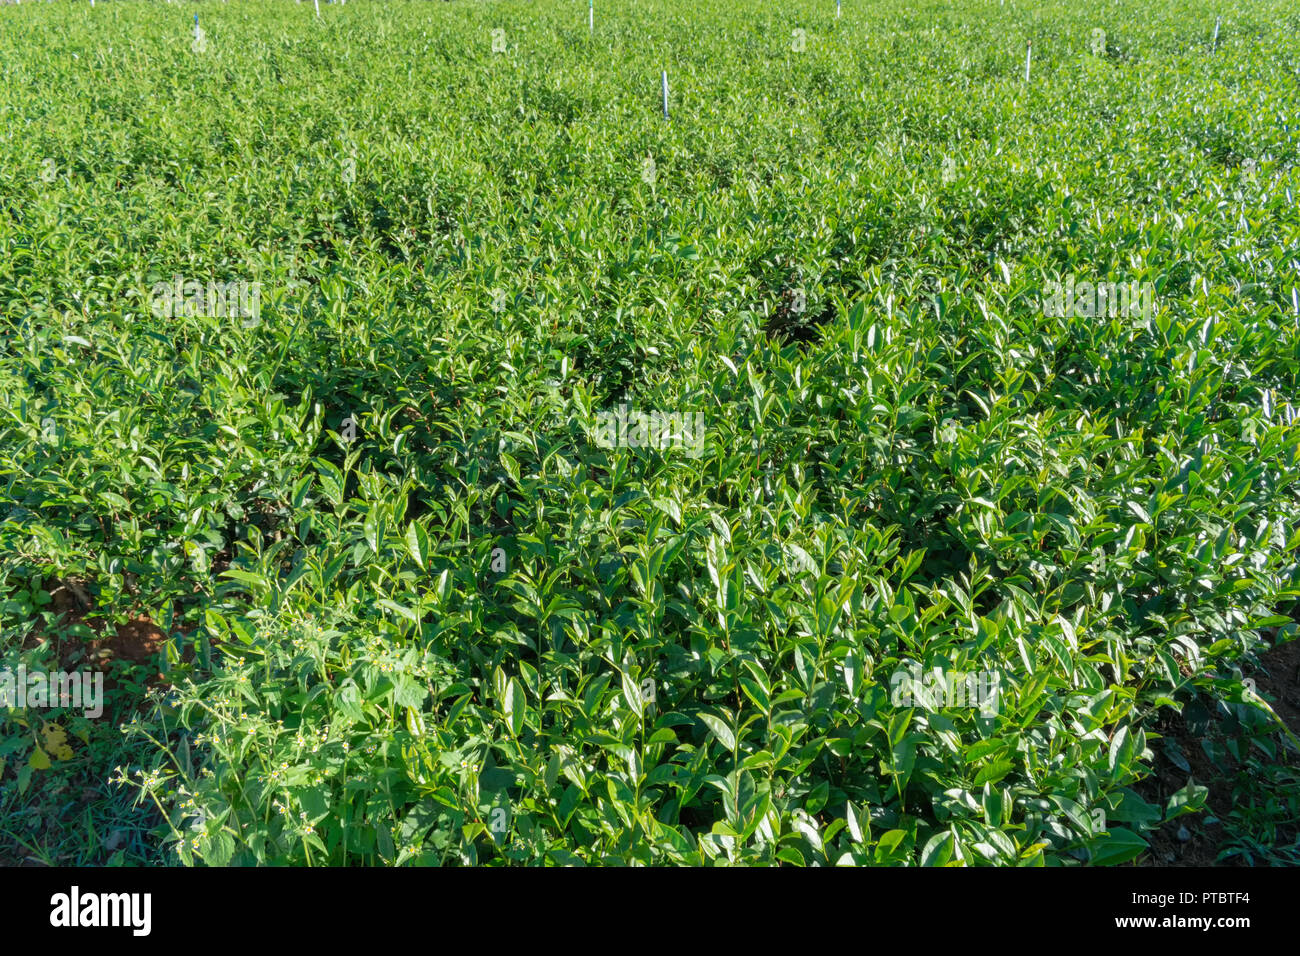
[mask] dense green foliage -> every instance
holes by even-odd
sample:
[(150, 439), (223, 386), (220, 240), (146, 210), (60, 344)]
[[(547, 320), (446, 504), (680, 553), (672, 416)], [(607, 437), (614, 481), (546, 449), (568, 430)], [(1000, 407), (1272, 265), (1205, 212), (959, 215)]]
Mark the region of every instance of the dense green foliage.
[[(1202, 806), (1203, 780), (1154, 805), (1133, 789), (1152, 765), (1155, 714), (1196, 701), (1242, 715), (1285, 763), (1288, 738), (1240, 675), (1266, 630), (1294, 633), (1300, 502), (1297, 177), (1300, 12), (1286, 0), (920, 4), (823, 0), (597, 3), (594, 36), (581, 1), (322, 4), (168, 4), (125, 1), (0, 7), (0, 520), (4, 661), (55, 667), (53, 634), (80, 643), (141, 613), (164, 628), (168, 693), (149, 697), (143, 669), (118, 673), (109, 722), (64, 717), (76, 757), (49, 765), (39, 722), (10, 711), (0, 771), (11, 808), (77, 760), (102, 782), (118, 771), (141, 801), (135, 856), (210, 863), (1119, 863), (1136, 858), (1151, 825)], [(703, 413), (703, 450), (602, 447), (597, 414), (619, 406)], [(1156, 310), (1146, 319), (1045, 315), (1044, 287), (1065, 279), (1150, 283)], [(998, 708), (904, 706), (891, 693), (893, 675), (912, 666), (1001, 675)], [(154, 312), (150, 288), (173, 277), (262, 284), (259, 320)], [(79, 580), (94, 603), (83, 621), (54, 615), (49, 590)], [(661, 70), (669, 71), (671, 115), (661, 115)]]

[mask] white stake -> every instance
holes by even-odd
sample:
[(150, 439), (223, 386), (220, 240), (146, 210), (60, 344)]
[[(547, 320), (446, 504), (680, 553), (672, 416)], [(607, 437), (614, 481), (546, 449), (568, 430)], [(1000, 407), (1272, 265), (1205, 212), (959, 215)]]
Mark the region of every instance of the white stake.
[(669, 88), (667, 72), (663, 70), (662, 77), (663, 109), (663, 116), (668, 119), (669, 113)]
[(836, 17), (839, 18), (841, 14), (841, 4), (840, 0), (836, 0)]
[(1221, 21), (1221, 17), (1216, 17), (1216, 21), (1213, 39), (1213, 49), (1217, 51), (1217, 43)]
[(320, 17), (319, 4), (319, 0), (313, 0), (315, 8), (315, 14), (318, 19)]
[(1025, 82), (1028, 83), (1030, 79), (1031, 60), (1032, 52), (1032, 40), (1028, 40), (1027, 42), (1025, 68)]
[(594, 0), (589, 0), (589, 31), (594, 33)]

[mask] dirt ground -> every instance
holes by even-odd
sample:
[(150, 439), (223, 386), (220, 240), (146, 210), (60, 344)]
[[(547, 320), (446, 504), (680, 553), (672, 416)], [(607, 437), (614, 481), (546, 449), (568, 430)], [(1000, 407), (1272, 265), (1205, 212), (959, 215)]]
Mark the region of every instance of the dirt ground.
[[(1233, 807), (1235, 763), (1231, 772), (1226, 772), (1207, 757), (1201, 745), (1201, 734), (1192, 731), (1183, 715), (1167, 714), (1156, 728), (1159, 733), (1176, 742), (1191, 768), (1190, 774), (1173, 763), (1158, 745), (1156, 751), (1155, 774), (1135, 788), (1149, 801), (1163, 805), (1170, 795), (1184, 786), (1189, 776), (1200, 785), (1208, 787), (1207, 811), (1219, 820), (1227, 819)], [(1169, 866), (1200, 866), (1235, 865), (1232, 860), (1220, 865), (1217, 858), (1226, 835), (1224, 827), (1219, 823), (1205, 824), (1203, 814), (1173, 820), (1148, 835), (1152, 850), (1135, 861), (1140, 865)], [(1260, 656), (1261, 666), (1247, 675), (1255, 680), (1257, 692), (1266, 699), (1292, 732), (1300, 736), (1300, 640), (1273, 647)], [(1292, 837), (1299, 822), (1292, 825)]]

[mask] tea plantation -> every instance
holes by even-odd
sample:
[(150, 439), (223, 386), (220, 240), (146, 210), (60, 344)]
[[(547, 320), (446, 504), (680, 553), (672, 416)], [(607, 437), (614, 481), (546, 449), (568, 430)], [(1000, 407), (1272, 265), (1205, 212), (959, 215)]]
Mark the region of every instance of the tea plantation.
[[(1300, 863), (1300, 696), (1276, 662), (1295, 649), (1300, 591), (1300, 10), (1291, 0), (842, 0), (615, 0), (354, 0), (350, 2), (59, 0), (0, 6), (0, 669), (0, 861), (28, 865), (1159, 865), (1195, 850), (1222, 864)], [(61, 674), (102, 704), (16, 696)]]

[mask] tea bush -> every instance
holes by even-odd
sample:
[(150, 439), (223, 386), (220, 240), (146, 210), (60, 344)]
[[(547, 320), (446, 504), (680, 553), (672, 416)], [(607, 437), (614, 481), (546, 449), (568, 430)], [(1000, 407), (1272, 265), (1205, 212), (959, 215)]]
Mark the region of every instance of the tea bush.
[[(1240, 672), (1270, 640), (1294, 637), (1300, 502), (1297, 157), (1297, 10), (1280, 2), (846, 4), (729, 2), (598, 4), (593, 34), (576, 2), (324, 5), (247, 3), (180, 5), (124, 1), (0, 8), (4, 161), (0, 238), (0, 456), (5, 654), (55, 667), (56, 637), (86, 643), (139, 614), (160, 625), (166, 689), (150, 697), (138, 668), (115, 725), (86, 733), (79, 757), (50, 762), (19, 718), (3, 785), (16, 802), (42, 773), (114, 778), (159, 814), (151, 853), (203, 864), (1117, 864), (1140, 857), (1152, 826), (1204, 808), (1206, 781), (1193, 778), (1162, 806), (1134, 789), (1151, 772), (1156, 716), (1195, 701), (1228, 702), (1257, 716), (1279, 780), (1293, 774), (1294, 738)], [(702, 414), (698, 447), (601, 442), (602, 416), (620, 408)], [(1153, 305), (1141, 315), (1043, 307), (1052, 287), (1140, 285)], [(175, 310), (157, 308), (173, 278), (259, 284), (256, 315), (177, 296)], [(77, 622), (48, 609), (52, 586), (82, 581), (93, 605)], [(943, 679), (982, 674), (995, 699), (953, 701)]]

